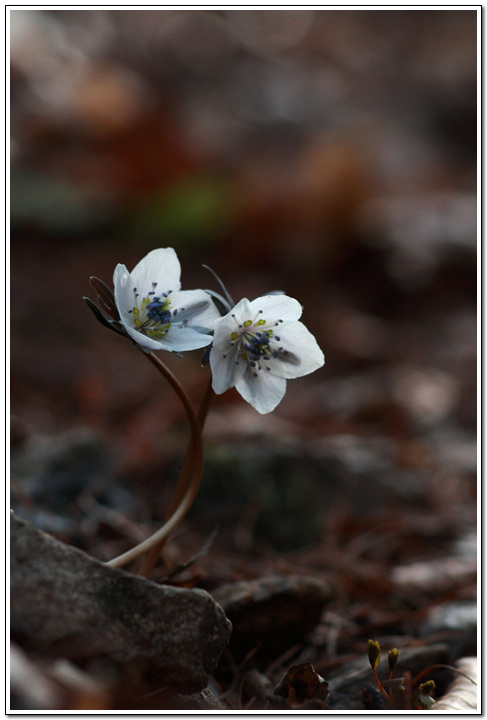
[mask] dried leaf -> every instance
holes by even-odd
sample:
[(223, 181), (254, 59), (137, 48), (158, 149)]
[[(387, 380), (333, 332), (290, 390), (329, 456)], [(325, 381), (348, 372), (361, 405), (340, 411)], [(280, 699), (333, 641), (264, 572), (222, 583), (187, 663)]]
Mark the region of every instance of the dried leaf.
[(305, 663), (291, 667), (278, 684), (274, 691), (274, 695), (282, 697), (292, 706), (301, 705), (311, 700), (325, 701), (328, 694), (328, 686), (325, 680), (319, 675), (315, 671), (312, 665), (308, 663)]
[(433, 706), (432, 710), (436, 712), (449, 712), (470, 713), (477, 708), (477, 659), (474, 657), (468, 657), (458, 661), (457, 667), (463, 674), (458, 676), (452, 683), (447, 693)]

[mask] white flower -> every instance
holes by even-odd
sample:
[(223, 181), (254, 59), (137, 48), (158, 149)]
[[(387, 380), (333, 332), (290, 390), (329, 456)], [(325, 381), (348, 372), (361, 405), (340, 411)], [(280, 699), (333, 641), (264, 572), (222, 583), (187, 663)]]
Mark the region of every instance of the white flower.
[(175, 251), (171, 248), (153, 250), (137, 264), (131, 274), (123, 264), (117, 265), (113, 277), (115, 302), (120, 315), (120, 320), (126, 331), (134, 341), (146, 351), (163, 350), (174, 352), (189, 351), (207, 346), (212, 340), (210, 333), (219, 314), (209, 295), (203, 290), (180, 291), (181, 267)]
[(243, 299), (226, 315), (216, 320), (214, 328), (214, 335), (210, 358), (213, 379), (212, 384), (215, 393), (220, 394), (234, 386), (244, 399), (262, 414), (272, 411), (282, 399), (286, 390), (286, 379), (295, 378), (309, 374), (324, 364), (324, 356), (314, 337), (300, 321), (302, 307), (298, 301), (284, 295), (268, 295), (253, 300)]

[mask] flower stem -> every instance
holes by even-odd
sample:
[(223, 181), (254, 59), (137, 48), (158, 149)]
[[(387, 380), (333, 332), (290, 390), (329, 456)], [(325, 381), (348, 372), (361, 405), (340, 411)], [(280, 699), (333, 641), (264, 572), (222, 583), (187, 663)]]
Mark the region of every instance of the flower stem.
[(203, 430), (209, 409), (212, 399), (214, 395), (212, 388), (212, 380), (211, 375), (205, 392), (205, 394), (201, 402), (197, 415), (200, 425), (201, 431)]
[[(191, 457), (192, 445), (192, 440), (190, 443), (182, 470), (175, 489), (174, 494), (167, 512), (167, 518), (172, 514), (184, 495), (188, 485), (192, 459)], [(213, 394), (211, 377), (197, 413), (200, 431), (202, 433)]]
[[(163, 525), (151, 536), (128, 551), (105, 563), (113, 567), (120, 567), (132, 561), (147, 552), (157, 548), (158, 552), (169, 535), (182, 520), (189, 510), (195, 498), (199, 488), (203, 467), (203, 446), (201, 434), (200, 422), (186, 393), (177, 379), (160, 359), (152, 352), (148, 354), (143, 351), (145, 356), (150, 360), (167, 380), (173, 388), (183, 404), (191, 430), (191, 439), (185, 463), (177, 485), (175, 497), (171, 505), (169, 517)], [(144, 575), (148, 572), (144, 566)]]
[(391, 699), (389, 695), (385, 690), (381, 682), (378, 677), (377, 672), (375, 668), (372, 668), (372, 669), (374, 676), (378, 689), (384, 697), (388, 702), (389, 704), (391, 703)]
[[(190, 441), (185, 461), (175, 489), (171, 503), (168, 509), (166, 517), (170, 517), (182, 500), (188, 489), (190, 479), (193, 460), (193, 443)], [(211, 378), (209, 382), (198, 411), (197, 415), (201, 433), (203, 429), (213, 394)], [(156, 563), (166, 539), (164, 537), (160, 542), (153, 546), (139, 572), (146, 577)]]

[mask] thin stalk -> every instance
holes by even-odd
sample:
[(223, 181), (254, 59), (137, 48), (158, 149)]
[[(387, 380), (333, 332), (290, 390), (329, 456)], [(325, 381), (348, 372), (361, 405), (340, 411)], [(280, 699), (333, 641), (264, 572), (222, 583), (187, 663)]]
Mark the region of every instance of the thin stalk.
[(391, 698), (387, 692), (385, 690), (381, 682), (378, 677), (377, 671), (373, 666), (372, 669), (377, 686), (379, 690), (384, 697), (388, 702), (389, 703), (391, 703)]
[[(168, 509), (166, 517), (170, 517), (184, 497), (189, 485), (192, 471), (192, 465), (194, 461), (193, 454), (193, 442), (190, 442), (182, 470), (177, 483), (171, 503)], [(213, 394), (212, 387), (211, 376), (197, 414), (200, 431), (202, 433)], [(156, 563), (166, 539), (167, 538), (163, 538), (155, 545), (151, 549), (140, 570), (141, 575), (147, 576)]]
[[(186, 491), (189, 480), (189, 476), (191, 471), (191, 465), (192, 461), (191, 457), (192, 443), (190, 443), (180, 476), (177, 483), (172, 500), (168, 509), (166, 517), (170, 516), (180, 502)], [(212, 387), (211, 377), (197, 413), (197, 417), (200, 430), (202, 434), (213, 393)]]
[[(134, 560), (143, 554), (164, 543), (168, 536), (182, 520), (189, 510), (195, 498), (199, 488), (203, 467), (203, 446), (201, 434), (200, 423), (191, 403), (186, 393), (176, 378), (160, 359), (152, 353), (143, 353), (150, 360), (168, 381), (179, 397), (184, 407), (191, 431), (191, 443), (183, 471), (185, 488), (180, 501), (162, 527), (151, 536), (128, 551), (105, 563), (113, 567), (120, 567)], [(180, 478), (178, 485), (184, 486)]]
[(200, 425), (201, 431), (203, 430), (213, 395), (214, 395), (212, 388), (212, 381), (211, 375), (204, 395), (197, 413), (198, 420)]
[(422, 677), (430, 673), (437, 668), (441, 668), (448, 669), (458, 674), (463, 676), (475, 685), (477, 685), (477, 683), (465, 673), (457, 668), (449, 665), (437, 663), (428, 667), (424, 669), (413, 679), (411, 683), (411, 688), (417, 685)]

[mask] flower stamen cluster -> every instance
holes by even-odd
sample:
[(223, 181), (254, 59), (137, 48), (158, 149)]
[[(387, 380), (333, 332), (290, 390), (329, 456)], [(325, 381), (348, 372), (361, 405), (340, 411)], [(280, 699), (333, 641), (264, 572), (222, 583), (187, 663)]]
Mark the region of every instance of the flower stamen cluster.
[[(137, 299), (139, 294), (134, 286), (134, 298), (136, 303), (129, 313), (133, 313), (135, 326), (143, 333), (151, 337), (162, 337), (167, 334), (171, 326), (171, 319), (177, 315), (178, 310), (171, 311), (172, 305), (169, 296), (172, 291), (161, 294), (163, 299), (159, 296), (155, 295), (155, 289), (149, 292), (142, 300), (139, 307)], [(151, 287), (156, 288), (157, 282), (153, 282)]]
[(325, 359), (314, 338), (299, 320), (302, 310), (301, 305), (295, 300), (286, 296), (262, 296), (250, 303), (246, 298), (241, 301), (225, 316), (216, 321), (213, 344), (210, 359), (213, 375), (213, 390), (219, 394), (234, 386), (241, 395), (261, 413), (270, 412), (281, 400), (285, 392), (287, 379), (306, 375), (322, 365)]
[(119, 264), (114, 271), (114, 298), (120, 317), (120, 322), (126, 332), (144, 351), (164, 350), (176, 353), (201, 348), (211, 344), (214, 321), (220, 316), (209, 294), (202, 290), (182, 291), (180, 282), (181, 268), (176, 254), (172, 248), (152, 250), (129, 274), (126, 266)]
[[(272, 368), (263, 361), (270, 361), (279, 357), (284, 351), (283, 346), (275, 347), (274, 341), (280, 342), (280, 337), (276, 335), (273, 329), (269, 328), (258, 330), (257, 329), (267, 325), (266, 320), (262, 318), (258, 319), (246, 320), (242, 323), (237, 323), (239, 328), (231, 333), (231, 345), (239, 344), (239, 358), (247, 362), (250, 367), (260, 371), (264, 369), (270, 372)], [(273, 326), (277, 326), (284, 321), (280, 319)], [(239, 364), (239, 359), (236, 359), (234, 363)], [(259, 310), (258, 314), (262, 314), (263, 310)], [(233, 312), (232, 316), (235, 320), (235, 315)], [(253, 376), (258, 376), (255, 372)], [(271, 341), (273, 345), (271, 348)]]

